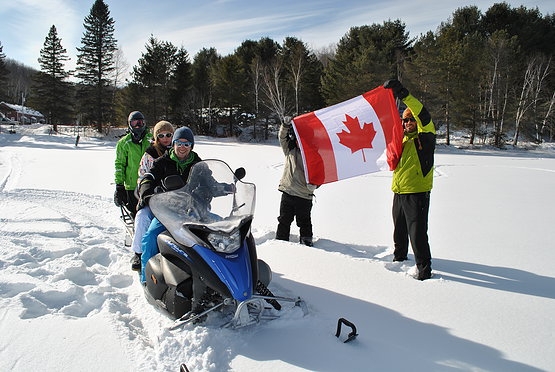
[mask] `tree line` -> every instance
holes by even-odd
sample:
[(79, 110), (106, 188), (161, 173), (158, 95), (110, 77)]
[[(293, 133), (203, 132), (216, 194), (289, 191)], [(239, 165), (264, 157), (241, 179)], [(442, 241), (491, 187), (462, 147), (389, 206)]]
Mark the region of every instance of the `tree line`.
[(252, 125), (254, 135), (267, 136), (269, 125), (357, 96), (395, 76), (426, 104), (449, 145), (452, 132), (462, 130), (468, 134), (469, 144), (486, 143), (501, 147), (507, 144), (517, 145), (521, 136), (538, 142), (555, 139), (555, 80), (553, 76), (553, 54), (555, 35), (555, 15), (542, 15), (538, 9), (514, 8), (505, 3), (494, 4), (484, 14), (475, 6), (460, 7), (435, 30), (411, 38), (402, 20), (387, 21), (383, 23), (353, 27), (336, 43), (316, 52), (296, 37), (287, 37), (281, 44), (268, 37), (243, 41), (232, 54), (223, 57), (212, 47), (203, 48), (191, 59), (186, 49), (151, 35), (145, 44), (145, 50), (130, 73), (130, 80), (123, 80), (128, 67), (114, 37), (115, 23), (104, 0), (95, 0), (89, 15), (84, 20), (84, 31), (78, 51), (75, 71), (66, 71), (63, 63), (69, 59), (53, 24), (38, 55), (41, 71), (35, 71), (5, 57), (0, 43), (0, 99), (10, 102), (20, 102), (23, 95), (28, 105), (42, 112), (52, 125), (74, 123), (93, 126), (100, 132), (125, 124), (128, 111), (141, 110), (151, 124), (164, 118), (177, 125), (189, 125), (196, 133), (214, 135), (218, 127), (231, 136), (240, 128)]

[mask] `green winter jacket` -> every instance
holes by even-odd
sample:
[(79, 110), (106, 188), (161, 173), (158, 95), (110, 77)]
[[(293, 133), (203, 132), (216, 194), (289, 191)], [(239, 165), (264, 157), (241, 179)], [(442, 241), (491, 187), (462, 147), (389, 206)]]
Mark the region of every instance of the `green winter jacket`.
[(282, 124), (280, 128), (278, 136), (280, 144), (285, 155), (285, 160), (283, 173), (279, 185), (278, 190), (286, 193), (290, 195), (300, 197), (305, 199), (312, 200), (313, 194), (316, 186), (311, 184), (307, 184), (305, 176), (303, 162), (301, 152), (297, 146), (291, 150), (288, 145), (287, 133), (291, 125), (289, 124)]
[(400, 194), (404, 194), (426, 192), (431, 190), (433, 185), (433, 170), (435, 146), (436, 142), (435, 126), (427, 109), (415, 98), (410, 94), (402, 100), (412, 112), (417, 122), (417, 132), (404, 135), (403, 142), (403, 148), (400, 160), (393, 174), (392, 187), (392, 192)]
[(145, 151), (151, 144), (152, 134), (148, 131), (139, 143), (133, 143), (131, 133), (127, 134), (118, 141), (116, 147), (115, 172), (115, 183), (124, 185), (126, 190), (133, 190), (137, 187), (138, 171), (141, 159)]

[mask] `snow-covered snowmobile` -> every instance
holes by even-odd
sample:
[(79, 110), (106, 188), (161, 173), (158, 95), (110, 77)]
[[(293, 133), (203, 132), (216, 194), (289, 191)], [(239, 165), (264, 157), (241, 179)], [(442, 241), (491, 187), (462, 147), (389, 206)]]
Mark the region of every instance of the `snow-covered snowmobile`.
[[(196, 323), (204, 320), (212, 312), (216, 310), (226, 318), (226, 326), (236, 328), (255, 323), (263, 319), (278, 318), (282, 303), (290, 303), (300, 307), (306, 315), (307, 309), (305, 303), (299, 298), (276, 297), (268, 288), (272, 274), (269, 266), (263, 261), (258, 259), (254, 240), (250, 231), (255, 209), (255, 185), (241, 180), (246, 172), (242, 167), (233, 172), (225, 162), (218, 160), (206, 160), (193, 165), (186, 185), (177, 177), (167, 178), (164, 183), (165, 191), (150, 196), (149, 205), (153, 213), (167, 230), (157, 237), (159, 253), (150, 258), (145, 267), (146, 282), (143, 287), (147, 300), (176, 320), (173, 328), (192, 322)], [(224, 188), (231, 191), (223, 192)]]

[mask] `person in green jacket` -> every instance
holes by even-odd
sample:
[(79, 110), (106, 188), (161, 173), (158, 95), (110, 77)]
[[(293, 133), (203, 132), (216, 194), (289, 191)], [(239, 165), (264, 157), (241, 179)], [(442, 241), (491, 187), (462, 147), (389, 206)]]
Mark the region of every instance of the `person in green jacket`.
[(414, 254), (418, 272), (416, 278), (420, 280), (426, 280), (432, 276), (431, 255), (428, 237), (428, 216), (431, 190), (433, 185), (433, 174), (434, 156), (436, 141), (435, 126), (427, 109), (395, 78), (384, 83), (384, 88), (391, 89), (394, 97), (401, 100), (407, 106), (402, 115), (404, 131), (402, 155), (393, 173), (392, 188), (394, 195), (392, 211), (394, 226), (394, 254), (393, 261), (406, 261), (407, 257), (409, 240)]
[(134, 193), (136, 186), (137, 188), (138, 171), (141, 159), (146, 149), (151, 145), (152, 135), (147, 128), (144, 116), (140, 111), (132, 111), (128, 117), (128, 122), (129, 132), (118, 141), (116, 145), (115, 174), (115, 179), (116, 189), (114, 195), (114, 203), (118, 206), (125, 206), (134, 218), (138, 201)]

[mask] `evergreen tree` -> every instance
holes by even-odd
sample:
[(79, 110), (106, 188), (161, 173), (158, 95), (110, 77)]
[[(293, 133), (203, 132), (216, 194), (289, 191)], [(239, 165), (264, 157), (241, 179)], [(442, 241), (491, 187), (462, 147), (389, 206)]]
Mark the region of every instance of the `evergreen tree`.
[[(241, 62), (241, 68), (244, 75), (241, 88), (244, 94), (243, 108), (255, 114), (256, 118), (261, 114), (261, 94), (262, 74), (263, 66), (261, 44), (274, 45), (272, 39), (266, 38), (259, 42), (251, 40), (246, 40), (242, 42), (240, 46), (236, 49), (235, 54)], [(253, 132), (256, 137), (256, 130)]]
[(243, 86), (245, 79), (245, 75), (240, 58), (235, 54), (227, 56), (219, 60), (211, 71), (211, 78), (214, 83), (214, 95), (216, 99), (216, 105), (223, 111), (219, 114), (227, 116), (228, 129), (230, 135), (234, 132), (233, 128), (236, 121), (237, 114), (241, 111), (244, 100), (244, 91), (236, 88)]
[(58, 36), (55, 25), (52, 25), (46, 38), (38, 60), (41, 67), (41, 71), (35, 75), (35, 88), (32, 95), (29, 100), (33, 107), (42, 112), (45, 116), (48, 122), (54, 126), (54, 131), (57, 131), (57, 124), (71, 121), (71, 108), (70, 93), (71, 89), (69, 83), (65, 81), (71, 74), (64, 70), (64, 62), (69, 60), (66, 49), (62, 47), (61, 40)]
[(146, 46), (146, 50), (138, 61), (138, 66), (133, 67), (132, 75), (134, 83), (143, 88), (143, 93), (147, 102), (147, 107), (140, 110), (145, 114), (147, 118), (155, 122), (162, 119), (169, 119), (169, 115), (171, 107), (169, 99), (170, 97), (171, 79), (175, 73), (178, 49), (172, 43), (160, 41), (151, 35)]
[(438, 50), (437, 57), (439, 61), (437, 73), (441, 78), (443, 83), (437, 86), (437, 91), (441, 94), (447, 133), (447, 143), (449, 143), (451, 124), (459, 127), (468, 129), (471, 135), (471, 144), (476, 134), (477, 126), (483, 119), (483, 112), (479, 109), (483, 106), (484, 98), (482, 88), (486, 82), (484, 78), (485, 72), (485, 39), (481, 30), (481, 14), (475, 5), (457, 9), (453, 15), (452, 21), (441, 25), (438, 34)]
[(117, 41), (114, 37), (114, 21), (110, 14), (108, 7), (103, 0), (96, 0), (84, 22), (85, 31), (81, 40), (83, 47), (78, 47), (77, 76), (81, 81), (79, 96), (85, 121), (95, 123), (98, 131), (102, 132), (103, 124), (107, 118), (112, 117), (111, 113), (113, 106), (112, 91), (113, 87), (110, 81), (114, 68), (114, 54), (117, 49)]
[(212, 81), (210, 73), (212, 69), (220, 58), (215, 48), (208, 49), (204, 48), (195, 55), (192, 66), (193, 98), (192, 98), (196, 113), (196, 120), (198, 133), (209, 134), (212, 128), (211, 124), (213, 95), (212, 90)]
[[(0, 41), (0, 86), (4, 88), (7, 84), (7, 77), (9, 72), (6, 66), (5, 60), (6, 56), (3, 52), (3, 47)], [(7, 97), (7, 92), (3, 89), (1, 90), (0, 91), (0, 100), (5, 100)]]
[(399, 76), (400, 65), (409, 51), (411, 42), (405, 29), (405, 25), (400, 20), (388, 21), (381, 25), (376, 24), (369, 26), (352, 27), (348, 33), (339, 41), (335, 57), (327, 64), (322, 80), (322, 91), (327, 104), (333, 104), (353, 97), (363, 93), (381, 84), (389, 78)]
[(194, 116), (192, 113), (192, 66), (187, 51), (182, 47), (175, 53), (175, 64), (172, 75), (170, 79), (169, 95), (170, 111), (169, 119), (176, 125), (188, 125), (193, 127), (192, 129), (197, 132), (192, 120)]

